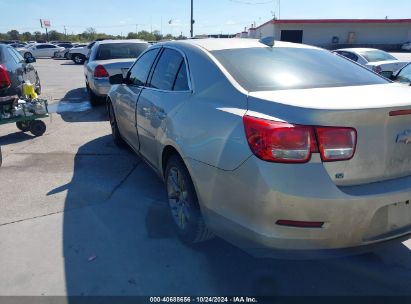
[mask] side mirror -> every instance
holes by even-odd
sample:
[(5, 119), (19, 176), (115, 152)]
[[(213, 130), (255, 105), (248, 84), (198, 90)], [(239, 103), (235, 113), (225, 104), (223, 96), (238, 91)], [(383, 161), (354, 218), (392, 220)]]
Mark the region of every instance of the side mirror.
[(113, 75), (109, 77), (109, 81), (111, 85), (120, 84), (126, 83), (125, 82), (125, 80), (122, 74), (115, 74), (117, 75)]
[(33, 57), (29, 57), (25, 59), (25, 61), (27, 64), (36, 62), (36, 59)]

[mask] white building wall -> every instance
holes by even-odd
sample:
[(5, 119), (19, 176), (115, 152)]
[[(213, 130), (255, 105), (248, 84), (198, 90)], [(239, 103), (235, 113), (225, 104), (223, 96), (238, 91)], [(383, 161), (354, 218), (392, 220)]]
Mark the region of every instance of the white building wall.
[(411, 23), (395, 23), (391, 24), (383, 23), (331, 23), (309, 24), (294, 24), (268, 23), (256, 29), (255, 34), (256, 38), (260, 38), (266, 36), (274, 36), (276, 40), (281, 40), (281, 30), (303, 30), (303, 43), (315, 45), (330, 45), (334, 36), (338, 37), (340, 45), (349, 43), (348, 39), (350, 31), (355, 33), (355, 44), (400, 44), (411, 40)]

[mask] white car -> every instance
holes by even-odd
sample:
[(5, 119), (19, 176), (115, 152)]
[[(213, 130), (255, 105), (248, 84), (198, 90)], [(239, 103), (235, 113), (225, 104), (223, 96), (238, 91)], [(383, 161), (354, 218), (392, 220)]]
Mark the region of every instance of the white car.
[(59, 47), (55, 45), (46, 43), (41, 43), (43, 44), (34, 44), (24, 48), (19, 48), (17, 49), (20, 54), (26, 59), (32, 57), (36, 58), (41, 57), (54, 57), (54, 54), (65, 49), (63, 47)]
[(404, 43), (401, 48), (404, 50), (406, 50), (411, 51), (411, 41)]
[(376, 49), (368, 48), (347, 48), (345, 49), (339, 49), (332, 52), (334, 52), (356, 62), (377, 73), (380, 74), (384, 72), (394, 72), (399, 70), (405, 66), (408, 62), (399, 60), (390, 54), (384, 51)]

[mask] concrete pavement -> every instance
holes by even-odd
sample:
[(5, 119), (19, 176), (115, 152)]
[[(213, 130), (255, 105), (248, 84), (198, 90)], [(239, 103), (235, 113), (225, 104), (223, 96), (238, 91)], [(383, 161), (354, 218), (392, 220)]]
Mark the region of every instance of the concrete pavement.
[(231, 245), (219, 239), (194, 247), (188, 247), (178, 240), (172, 228), (162, 183), (146, 165), (128, 149), (119, 149), (112, 142), (104, 107), (90, 108), (84, 89), (82, 68), (65, 61), (42, 59), (36, 65), (39, 71), (45, 95), (52, 95), (56, 105), (51, 107), (55, 113), (46, 121), (48, 129), (43, 137), (37, 138), (18, 132), (14, 125), (0, 126), (0, 144), (3, 149), (3, 166), (0, 171), (0, 295), (247, 295), (411, 295), (411, 253), (406, 244), (399, 243), (366, 255), (318, 261), (291, 261), (254, 259)]

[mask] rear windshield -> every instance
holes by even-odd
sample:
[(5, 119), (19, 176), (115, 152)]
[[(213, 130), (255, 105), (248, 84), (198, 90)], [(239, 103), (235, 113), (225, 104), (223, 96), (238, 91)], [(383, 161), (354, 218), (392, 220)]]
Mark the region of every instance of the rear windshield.
[(383, 51), (375, 50), (372, 50), (368, 51), (363, 51), (358, 53), (363, 56), (368, 62), (377, 62), (382, 61), (397, 60), (396, 58), (389, 54)]
[(112, 59), (133, 58), (137, 58), (149, 45), (145, 43), (114, 43), (112, 44), (104, 44), (99, 46), (96, 56), (95, 60), (107, 60)]
[(368, 85), (390, 83), (387, 80), (362, 67), (343, 57), (324, 50), (316, 49), (268, 47), (269, 48), (251, 48), (220, 50), (211, 52), (221, 63), (241, 86), (248, 91), (257, 91), (312, 88)]

